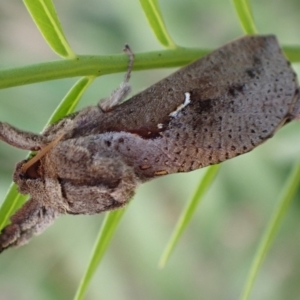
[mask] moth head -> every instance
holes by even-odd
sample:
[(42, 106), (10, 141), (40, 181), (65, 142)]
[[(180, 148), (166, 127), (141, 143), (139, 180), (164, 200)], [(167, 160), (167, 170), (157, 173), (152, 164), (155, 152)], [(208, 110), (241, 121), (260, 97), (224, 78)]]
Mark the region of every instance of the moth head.
[(42, 170), (41, 161), (38, 161), (34, 163), (24, 171), (24, 165), (28, 164), (29, 159), (27, 159), (20, 162), (16, 165), (15, 171), (13, 177), (14, 182), (18, 185), (18, 189), (20, 193), (25, 194), (30, 194), (33, 196), (37, 191), (44, 192), (45, 188)]

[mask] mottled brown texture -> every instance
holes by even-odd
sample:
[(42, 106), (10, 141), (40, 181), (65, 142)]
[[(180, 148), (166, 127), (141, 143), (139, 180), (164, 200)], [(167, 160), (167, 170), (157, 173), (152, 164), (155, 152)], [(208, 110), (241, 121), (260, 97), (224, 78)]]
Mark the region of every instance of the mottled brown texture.
[(88, 107), (77, 113), (73, 114), (50, 126), (41, 135), (26, 133), (0, 121), (0, 139), (16, 147), (31, 150), (45, 149), (46, 145), (53, 143), (48, 151), (30, 166), (23, 161), (17, 165), (14, 177), (21, 193), (30, 194), (31, 198), (11, 219), (12, 223), (5, 228), (0, 236), (0, 251), (27, 242), (31, 235), (38, 233), (52, 222), (54, 218), (60, 214), (93, 214), (121, 207), (129, 201), (138, 185), (155, 177), (178, 172), (185, 172), (218, 163), (251, 150), (269, 138), (285, 123), (299, 117), (299, 94), (296, 76), (283, 54), (274, 36), (245, 37), (224, 46), (205, 57), (178, 71), (123, 103), (118, 105), (129, 88), (127, 83), (130, 73), (130, 68), (120, 89), (114, 92), (111, 98), (93, 107)]

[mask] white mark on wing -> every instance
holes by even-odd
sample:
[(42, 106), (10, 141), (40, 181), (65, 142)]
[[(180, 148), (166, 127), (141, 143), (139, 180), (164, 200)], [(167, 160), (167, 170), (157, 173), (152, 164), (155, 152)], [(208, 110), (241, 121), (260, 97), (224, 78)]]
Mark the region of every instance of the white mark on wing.
[(184, 103), (178, 106), (175, 111), (172, 112), (168, 115), (171, 117), (176, 117), (178, 113), (190, 103), (191, 103), (190, 97), (190, 93), (188, 92), (185, 93), (185, 98)]
[(159, 129), (163, 129), (163, 125), (164, 124), (160, 123), (158, 124), (157, 125), (158, 130)]

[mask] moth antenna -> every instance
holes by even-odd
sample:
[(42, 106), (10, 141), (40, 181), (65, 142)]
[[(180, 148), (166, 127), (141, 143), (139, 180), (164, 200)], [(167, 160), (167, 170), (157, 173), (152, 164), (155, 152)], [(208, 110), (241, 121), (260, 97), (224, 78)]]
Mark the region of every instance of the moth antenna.
[(50, 143), (42, 149), (31, 159), (25, 163), (23, 165), (21, 168), (21, 172), (25, 174), (28, 169), (29, 168), (38, 161), (47, 153), (63, 138), (64, 134), (65, 133), (63, 133)]
[(0, 122), (0, 140), (1, 140), (13, 146), (21, 149), (28, 150), (36, 151), (40, 149), (43, 143), (43, 138), (40, 134), (36, 134), (20, 130), (7, 123)]

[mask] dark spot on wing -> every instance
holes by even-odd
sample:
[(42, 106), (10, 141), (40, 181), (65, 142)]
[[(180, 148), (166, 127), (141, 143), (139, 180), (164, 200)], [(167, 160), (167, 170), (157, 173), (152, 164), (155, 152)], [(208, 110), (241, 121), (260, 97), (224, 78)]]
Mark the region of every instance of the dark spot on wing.
[(204, 95), (202, 95), (206, 92), (201, 93), (203, 92), (199, 89), (198, 89), (190, 92), (190, 96), (191, 102), (190, 106), (193, 106), (193, 110), (199, 113), (200, 114), (204, 112), (210, 112), (212, 109), (213, 108), (215, 99), (208, 98), (204, 98)]
[(262, 64), (261, 59), (254, 55), (253, 58), (253, 64), (256, 65), (261, 65)]
[(238, 94), (243, 92), (244, 86), (243, 84), (236, 84), (238, 85), (233, 85), (228, 88), (228, 91), (229, 95), (233, 96), (237, 96)]
[(255, 73), (253, 69), (248, 69), (247, 68), (246, 73), (250, 78), (254, 78), (255, 77)]

